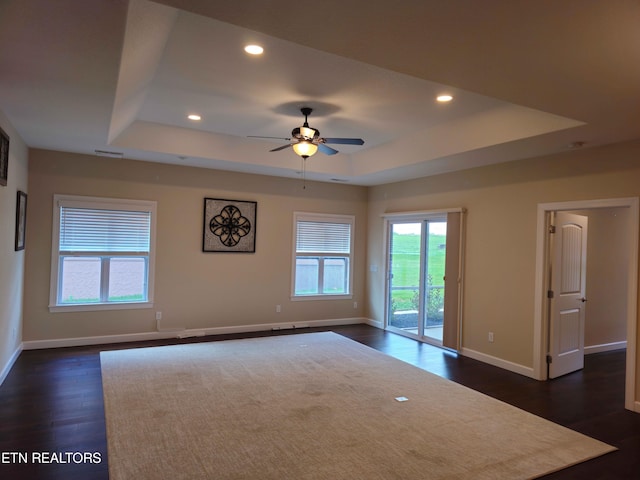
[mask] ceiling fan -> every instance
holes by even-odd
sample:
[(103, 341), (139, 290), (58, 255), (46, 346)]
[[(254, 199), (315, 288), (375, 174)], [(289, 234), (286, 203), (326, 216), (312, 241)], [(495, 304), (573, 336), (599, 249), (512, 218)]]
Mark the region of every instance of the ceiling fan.
[(249, 136), (253, 138), (276, 138), (293, 142), (270, 150), (272, 152), (283, 150), (287, 148), (292, 147), (296, 154), (305, 159), (315, 154), (318, 150), (327, 155), (333, 155), (339, 152), (326, 144), (364, 145), (364, 140), (357, 138), (326, 138), (320, 137), (320, 132), (316, 129), (310, 127), (308, 123), (308, 117), (313, 110), (308, 107), (302, 107), (301, 112), (305, 118), (303, 126), (294, 128), (290, 138), (274, 137)]

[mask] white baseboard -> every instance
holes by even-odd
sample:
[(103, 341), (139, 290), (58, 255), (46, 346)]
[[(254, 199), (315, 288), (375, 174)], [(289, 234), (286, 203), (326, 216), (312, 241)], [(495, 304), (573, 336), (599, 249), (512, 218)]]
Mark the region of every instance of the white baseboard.
[(585, 346), (584, 351), (585, 354), (590, 354), (618, 350), (627, 348), (627, 341), (622, 341), (620, 342), (616, 342), (605, 344), (589, 346)]
[(141, 332), (141, 333), (100, 336), (83, 337), (52, 339), (28, 341), (23, 342), (23, 346), (24, 350), (70, 347), (118, 343), (141, 341), (171, 338), (176, 338), (176, 332)]
[(174, 338), (183, 338), (225, 334), (244, 333), (274, 330), (296, 329), (367, 323), (367, 319), (359, 318), (350, 318), (306, 321), (297, 323), (279, 323), (237, 326), (186, 329), (113, 335), (40, 340), (22, 342), (25, 350), (106, 344)]
[(459, 352), (461, 355), (466, 356), (497, 367), (535, 379), (533, 368), (518, 364), (508, 361), (466, 348), (462, 348)]
[[(533, 368), (511, 362), (476, 351), (470, 349), (462, 348), (459, 353), (465, 356), (514, 372), (531, 378), (536, 379)], [(627, 342), (625, 341), (599, 345), (585, 347), (585, 354), (588, 354), (622, 349), (626, 348)]]
[(15, 362), (19, 356), (23, 349), (23, 345), (21, 343), (16, 349), (9, 359), (7, 363), (0, 372), (0, 384), (1, 386), (8, 375)]
[(383, 321), (379, 321), (372, 319), (364, 319), (364, 322), (362, 322), (374, 327), (381, 329), (384, 329), (384, 323)]

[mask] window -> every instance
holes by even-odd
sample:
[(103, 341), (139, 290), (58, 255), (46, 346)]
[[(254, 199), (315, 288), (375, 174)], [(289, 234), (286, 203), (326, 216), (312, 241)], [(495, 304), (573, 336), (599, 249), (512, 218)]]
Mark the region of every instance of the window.
[(293, 293), (294, 298), (317, 297), (328, 298), (351, 296), (352, 264), (354, 217), (342, 215), (328, 215), (314, 214), (295, 212), (294, 217), (294, 232)]
[(123, 308), (143, 308), (151, 306), (153, 289), (155, 216), (156, 202), (87, 197), (55, 195), (54, 200), (54, 209), (50, 306), (50, 311), (89, 310)]

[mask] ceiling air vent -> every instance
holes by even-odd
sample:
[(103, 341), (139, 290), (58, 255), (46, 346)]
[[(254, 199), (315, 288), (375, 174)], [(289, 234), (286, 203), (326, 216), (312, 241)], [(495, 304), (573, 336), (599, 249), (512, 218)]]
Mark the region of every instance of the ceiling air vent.
[(120, 152), (108, 151), (104, 150), (100, 150), (96, 149), (94, 151), (97, 156), (100, 156), (114, 158), (122, 158), (124, 153)]

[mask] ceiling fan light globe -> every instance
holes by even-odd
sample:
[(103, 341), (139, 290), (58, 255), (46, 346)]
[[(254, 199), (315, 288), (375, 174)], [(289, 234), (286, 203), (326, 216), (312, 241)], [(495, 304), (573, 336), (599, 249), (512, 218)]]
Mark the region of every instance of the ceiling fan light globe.
[(307, 158), (315, 154), (318, 150), (318, 146), (307, 140), (303, 140), (293, 145), (292, 147), (296, 154), (306, 159)]

